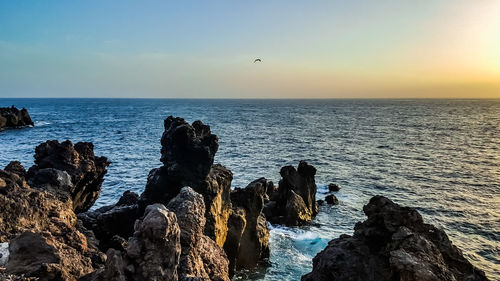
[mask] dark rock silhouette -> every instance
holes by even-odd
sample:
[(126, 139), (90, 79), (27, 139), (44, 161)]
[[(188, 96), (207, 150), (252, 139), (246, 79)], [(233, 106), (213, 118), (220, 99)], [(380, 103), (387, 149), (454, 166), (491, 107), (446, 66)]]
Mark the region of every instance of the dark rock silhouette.
[(264, 212), (267, 218), (271, 223), (284, 224), (290, 226), (297, 226), (309, 221), (318, 213), (318, 209), (315, 198), (317, 189), (314, 178), (316, 170), (313, 166), (309, 165), (304, 161), (300, 161), (298, 168), (296, 169), (292, 166), (286, 166), (282, 168), (280, 172), (282, 179), (280, 180), (278, 189), (270, 195), (270, 201), (265, 205)]
[(328, 186), (329, 191), (332, 192), (336, 192), (340, 190), (340, 186), (334, 183), (330, 183)]
[(264, 260), (268, 258), (270, 253), (269, 246), (269, 230), (265, 216), (262, 212), (266, 195), (267, 188), (273, 186), (272, 182), (268, 182), (264, 177), (251, 182), (247, 187), (242, 189), (238, 188), (234, 189), (231, 193), (231, 201), (233, 205), (233, 210), (228, 223), (229, 232), (224, 247), (230, 262), (230, 271), (232, 275), (236, 269), (250, 268), (254, 267)]
[(332, 194), (331, 195), (327, 195), (325, 198), (325, 200), (328, 204), (332, 205), (336, 205), (340, 203), (339, 202), (336, 196)]
[(11, 107), (4, 107), (0, 108), (0, 131), (6, 128), (12, 128), (28, 126), (33, 126), (34, 124), (27, 110), (24, 107), (20, 110), (13, 106)]
[(137, 203), (138, 195), (127, 190), (115, 205), (105, 206), (93, 211), (78, 214), (78, 218), (82, 221), (84, 227), (92, 231), (95, 236), (99, 241), (99, 249), (105, 253), (110, 248), (123, 249), (123, 244), (127, 238), (133, 235), (134, 231), (134, 223), (140, 216)]
[(363, 209), (368, 218), (364, 222), (356, 224), (353, 236), (343, 235), (329, 242), (328, 246), (313, 259), (313, 268), (312, 272), (303, 276), (301, 280), (306, 281), (337, 280), (362, 281), (390, 281), (394, 280), (409, 281), (472, 281), (487, 280), (484, 273), (472, 265), (463, 256), (460, 250), (452, 244), (444, 231), (424, 222), (420, 214), (414, 208), (402, 207), (386, 198), (381, 196), (374, 196)]
[(196, 121), (191, 125), (183, 119), (170, 116), (164, 122), (165, 130), (162, 137), (162, 155), (161, 160), (164, 165), (150, 171), (144, 192), (140, 196), (139, 205), (141, 209), (150, 204), (157, 203), (166, 204), (177, 195), (182, 187), (189, 186), (202, 195), (204, 199), (206, 208), (205, 215), (207, 220), (205, 226), (205, 234), (216, 241), (218, 245), (222, 247), (225, 241), (227, 233), (227, 222), (231, 211), (230, 190), (232, 175), (231, 171), (221, 165), (213, 165), (214, 157), (218, 147), (218, 140), (216, 135), (212, 134), (208, 125), (204, 125), (201, 121)]
[(75, 213), (87, 211), (99, 197), (104, 176), (107, 172), (106, 167), (110, 164), (105, 157), (95, 157), (93, 150), (93, 144), (86, 142), (79, 142), (74, 145), (69, 141), (65, 141), (60, 143), (56, 140), (44, 142), (35, 148), (35, 165), (28, 170), (27, 179), (31, 186), (34, 187), (51, 191), (58, 195), (62, 201), (71, 199)]

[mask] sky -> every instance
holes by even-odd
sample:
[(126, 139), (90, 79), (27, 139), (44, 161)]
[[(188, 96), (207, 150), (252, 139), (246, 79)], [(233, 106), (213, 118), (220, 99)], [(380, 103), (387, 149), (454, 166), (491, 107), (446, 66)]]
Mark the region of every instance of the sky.
[[(159, 1), (93, 0), (78, 1), (0, 0), (0, 97), (115, 97), (152, 98), (500, 98), (500, 0), (471, 0), (305, 1)], [(255, 58), (262, 58), (262, 63), (253, 63)]]

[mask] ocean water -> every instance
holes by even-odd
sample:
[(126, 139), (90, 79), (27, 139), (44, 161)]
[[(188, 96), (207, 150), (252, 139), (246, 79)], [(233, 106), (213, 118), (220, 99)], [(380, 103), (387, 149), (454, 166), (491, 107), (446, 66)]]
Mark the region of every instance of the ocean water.
[(372, 195), (383, 194), (399, 204), (416, 207), (427, 222), (442, 227), (473, 264), (485, 271), (492, 280), (500, 280), (500, 100), (204, 100), (130, 99), (0, 99), (0, 106), (27, 107), (36, 127), (0, 132), (0, 168), (14, 160), (20, 160), (26, 168), (33, 164), (34, 147), (44, 141), (50, 139), (94, 142), (96, 155), (106, 156), (112, 161), (104, 181), (102, 194), (94, 208), (114, 203), (127, 188), (140, 194), (144, 188), (149, 170), (160, 165), (160, 138), (163, 131), (163, 119), (169, 115), (180, 116), (191, 122), (198, 119), (210, 125), (219, 138), (220, 147), (215, 160), (229, 168), (234, 172), (233, 187), (243, 187), (252, 180), (263, 176), (278, 183), (280, 168), (285, 165), (297, 165), (300, 160), (306, 160), (317, 168), (318, 199), (323, 199), (327, 193), (326, 184), (334, 182), (343, 188), (336, 194), (340, 201), (339, 206), (321, 206), (319, 215), (308, 225), (296, 228), (272, 226), (270, 266), (249, 272), (241, 272), (235, 280), (299, 280), (301, 275), (311, 270), (313, 257), (332, 239), (343, 233), (351, 234), (356, 221), (364, 220), (362, 209)]

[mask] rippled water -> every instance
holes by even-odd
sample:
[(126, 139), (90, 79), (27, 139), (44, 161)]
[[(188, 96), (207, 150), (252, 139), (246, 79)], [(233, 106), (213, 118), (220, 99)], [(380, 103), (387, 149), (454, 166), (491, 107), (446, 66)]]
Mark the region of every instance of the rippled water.
[(427, 222), (443, 227), (453, 241), (475, 265), (484, 270), (492, 280), (500, 280), (500, 100), (212, 100), (65, 99), (0, 99), (0, 106), (14, 105), (28, 108), (36, 127), (19, 130), (9, 130), (0, 133), (0, 167), (12, 160), (19, 160), (26, 166), (33, 165), (34, 146), (48, 139), (94, 142), (96, 154), (107, 156), (112, 162), (103, 185), (103, 192), (95, 207), (115, 202), (122, 192), (129, 189), (139, 193), (143, 190), (149, 170), (160, 165), (160, 141), (163, 119), (169, 115), (184, 117), (190, 122), (199, 119), (211, 126), (213, 132), (219, 136), (220, 148), (215, 160), (231, 169), (234, 174), (233, 187), (243, 187), (252, 180), (263, 176), (278, 182), (280, 166), (297, 164), (302, 158), (317, 167), (318, 198), (322, 199), (327, 191), (325, 187), (330, 182), (339, 183), (343, 188), (337, 195), (341, 205), (320, 207), (320, 213), (311, 225), (298, 228), (273, 227), (271, 233), (271, 267), (254, 272), (241, 273), (238, 280), (297, 280), (312, 267), (311, 259), (333, 239), (344, 233), (351, 233), (356, 221), (363, 220), (362, 206), (375, 194), (382, 194), (401, 204), (417, 207)]

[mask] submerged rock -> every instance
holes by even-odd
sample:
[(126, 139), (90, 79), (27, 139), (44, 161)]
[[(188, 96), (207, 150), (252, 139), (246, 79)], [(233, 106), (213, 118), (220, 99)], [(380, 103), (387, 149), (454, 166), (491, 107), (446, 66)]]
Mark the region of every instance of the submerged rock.
[(106, 167), (110, 164), (105, 157), (98, 157), (94, 156), (93, 147), (93, 143), (83, 142), (79, 142), (74, 145), (69, 141), (65, 141), (60, 143), (56, 140), (44, 142), (35, 148), (35, 165), (28, 170), (27, 179), (31, 186), (34, 187), (47, 190), (56, 194), (64, 201), (71, 199), (74, 211), (78, 213), (86, 211), (92, 206), (99, 196), (104, 176), (107, 172)]
[(13, 106), (11, 107), (0, 107), (0, 131), (6, 128), (12, 128), (28, 126), (33, 126), (34, 124), (27, 110), (24, 107), (20, 110)]
[(332, 194), (327, 196), (326, 195), (325, 200), (326, 202), (331, 205), (335, 205), (339, 204), (339, 202), (336, 196)]
[(231, 199), (233, 206), (233, 211), (228, 223), (229, 231), (224, 247), (230, 262), (230, 269), (232, 275), (236, 269), (250, 268), (254, 267), (269, 257), (270, 252), (269, 247), (269, 230), (265, 216), (262, 212), (267, 189), (272, 183), (268, 182), (264, 177), (251, 182), (247, 187), (242, 189), (238, 188), (234, 189), (231, 193)]
[(364, 222), (356, 224), (353, 236), (343, 235), (329, 242), (328, 246), (313, 259), (313, 271), (301, 277), (303, 281), (341, 280), (358, 281), (390, 281), (394, 280), (409, 281), (477, 281), (487, 280), (484, 273), (466, 260), (459, 249), (453, 245), (444, 231), (424, 222), (420, 214), (414, 208), (402, 207), (386, 198), (381, 196), (374, 196), (363, 209), (368, 218)]
[(300, 161), (298, 168), (296, 169), (292, 166), (286, 166), (282, 168), (280, 172), (282, 179), (280, 180), (278, 189), (270, 195), (270, 202), (265, 205), (264, 212), (267, 218), (271, 223), (284, 224), (290, 226), (297, 226), (311, 220), (318, 212), (318, 208), (316, 204), (316, 186), (314, 178), (316, 170), (313, 166), (309, 165), (304, 161)]

